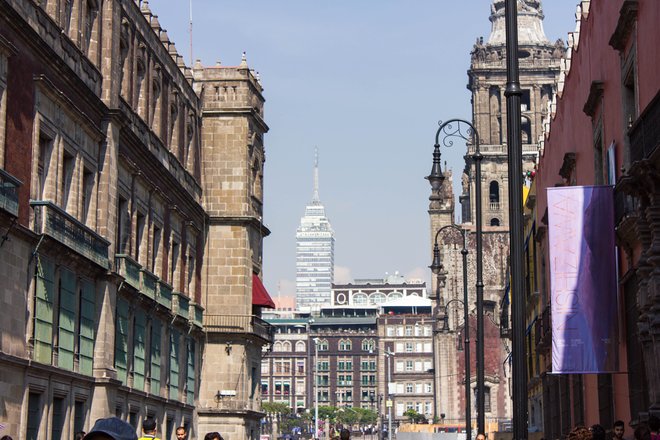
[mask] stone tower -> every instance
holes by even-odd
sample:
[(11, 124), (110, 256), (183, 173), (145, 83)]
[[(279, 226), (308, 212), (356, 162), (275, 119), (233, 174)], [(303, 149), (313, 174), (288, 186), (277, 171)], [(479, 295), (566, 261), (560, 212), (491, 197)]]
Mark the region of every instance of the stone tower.
[[(481, 151), (484, 156), (482, 163), (482, 191), (483, 221), (484, 227), (493, 226), (508, 227), (508, 176), (506, 134), (506, 99), (504, 95), (506, 87), (506, 44), (504, 6), (506, 0), (492, 0), (490, 20), (493, 26), (486, 44), (482, 38), (478, 38), (471, 53), (471, 64), (468, 74), (469, 82), (467, 86), (472, 94), (472, 104), (473, 122), (480, 136)], [(518, 0), (518, 17), (520, 82), (523, 93), (521, 100), (522, 120), (523, 170), (528, 171), (534, 168), (539, 152), (539, 142), (542, 131), (542, 123), (547, 111), (547, 103), (552, 100), (560, 67), (560, 60), (565, 52), (564, 43), (560, 40), (553, 44), (546, 38), (542, 21), (544, 17), (540, 0)], [(461, 203), (469, 203), (469, 208), (463, 210), (470, 215), (463, 221), (474, 221), (475, 205), (469, 196), (474, 193), (474, 181), (470, 181), (469, 194), (462, 193)], [(472, 177), (474, 163), (467, 161), (466, 170)]]
[(263, 119), (263, 103), (262, 88), (256, 75), (249, 69), (244, 54), (241, 64), (236, 67), (203, 67), (198, 61), (194, 67), (194, 83), (202, 104), (202, 172), (205, 191), (204, 205), (209, 217), (205, 257), (207, 270), (204, 275), (205, 327), (207, 331), (198, 407), (198, 432), (220, 431), (232, 438), (257, 439), (259, 434), (260, 406), (258, 389), (260, 381), (260, 366), (262, 346), (271, 342), (266, 324), (257, 317), (261, 313), (253, 303), (253, 283), (259, 283), (262, 261), (262, 240), (269, 232), (262, 222), (263, 166), (265, 158), (263, 136), (269, 130)]
[[(485, 418), (487, 431), (497, 430), (494, 420), (505, 420), (511, 418), (511, 404), (508, 390), (511, 375), (506, 361), (508, 353), (508, 340), (500, 335), (499, 306), (506, 290), (509, 246), (508, 219), (508, 177), (506, 131), (506, 47), (504, 0), (492, 0), (490, 17), (492, 27), (489, 39), (478, 38), (471, 53), (471, 64), (468, 74), (473, 112), (472, 121), (479, 135), (480, 150), (483, 156), (482, 165), (483, 276), (484, 286), (484, 324)], [(543, 119), (556, 88), (561, 59), (565, 52), (564, 42), (551, 43), (545, 35), (542, 21), (544, 17), (540, 0), (518, 0), (520, 82), (523, 90), (522, 111), (523, 170), (533, 170), (538, 156)], [(465, 370), (463, 353), (457, 353), (457, 338), (462, 340), (465, 327), (462, 307), (463, 289), (460, 234), (447, 232), (439, 239), (441, 258), (447, 274), (445, 285), (439, 288), (434, 278), (432, 295), (436, 301), (435, 313), (443, 313), (445, 304), (451, 304), (447, 311), (450, 333), (436, 333), (435, 346), (436, 402), (438, 415), (444, 414), (445, 423), (462, 423), (465, 417), (464, 383)], [(471, 361), (471, 389), (476, 391), (476, 297), (475, 200), (474, 163), (468, 154), (462, 176), (462, 192), (459, 196), (462, 216), (460, 227), (468, 230), (468, 300)], [(446, 178), (440, 190), (432, 192), (430, 205), (431, 245), (439, 228), (452, 222), (456, 215), (450, 188), (445, 188), (450, 175), (445, 173)], [(476, 426), (476, 398), (474, 393), (472, 400), (473, 429)], [(467, 145), (468, 151), (474, 153), (474, 145)]]

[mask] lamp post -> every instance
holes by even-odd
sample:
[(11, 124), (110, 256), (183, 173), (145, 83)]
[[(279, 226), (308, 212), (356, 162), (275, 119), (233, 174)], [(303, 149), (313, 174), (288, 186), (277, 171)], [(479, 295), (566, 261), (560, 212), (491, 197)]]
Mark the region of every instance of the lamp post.
[(513, 400), (513, 422), (514, 440), (526, 440), (528, 432), (527, 423), (528, 419), (527, 406), (527, 374), (525, 364), (525, 306), (523, 269), (524, 265), (523, 248), (524, 244), (522, 202), (522, 147), (521, 124), (521, 98), (522, 92), (519, 81), (518, 40), (517, 24), (518, 4), (517, 0), (505, 0), (506, 57), (507, 73), (507, 81), (505, 93), (507, 105), (507, 134), (508, 156), (509, 199), (510, 257), (512, 280), (511, 286), (512, 328)]
[(450, 148), (453, 144), (453, 138), (459, 138), (474, 146), (474, 152), (471, 156), (475, 164), (475, 195), (476, 203), (475, 207), (476, 215), (476, 295), (477, 329), (476, 352), (477, 382), (477, 428), (479, 433), (484, 433), (485, 423), (484, 376), (484, 333), (483, 310), (483, 255), (482, 244), (483, 240), (482, 217), (481, 162), (483, 158), (480, 149), (480, 141), (478, 131), (470, 122), (460, 119), (451, 119), (441, 124), (436, 133), (433, 157), (433, 163), (431, 173), (426, 178), (430, 183), (432, 190), (431, 200), (441, 200), (440, 189), (445, 178), (441, 170), (440, 136), (443, 135), (443, 145)]
[(391, 368), (392, 370), (391, 360), (394, 355), (394, 353), (386, 349), (385, 348), (384, 354), (388, 359), (387, 385), (386, 392), (386, 404), (388, 408), (388, 440), (392, 440), (392, 409), (393, 403), (391, 399), (390, 389), (391, 379)]
[(445, 304), (442, 296), (438, 295), (439, 301), (439, 307), (444, 307), (444, 314), (442, 315), (443, 327), (441, 331), (448, 331), (448, 316), (447, 311), (450, 304), (456, 302), (463, 304), (465, 329), (464, 330), (464, 339), (465, 349), (464, 353), (465, 363), (465, 413), (466, 435), (467, 440), (471, 440), (471, 390), (470, 379), (471, 373), (469, 337), (469, 302), (468, 298), (467, 257), (468, 253), (467, 246), (467, 231), (453, 224), (449, 224), (439, 229), (436, 233), (434, 241), (433, 256), (433, 260), (430, 267), (433, 273), (437, 275), (437, 281), (438, 291), (446, 278), (446, 274), (440, 256), (438, 241), (439, 236), (444, 230), (451, 229), (457, 231), (462, 235), (463, 243), (463, 247), (461, 250), (462, 257), (463, 283), (463, 300), (454, 299)]

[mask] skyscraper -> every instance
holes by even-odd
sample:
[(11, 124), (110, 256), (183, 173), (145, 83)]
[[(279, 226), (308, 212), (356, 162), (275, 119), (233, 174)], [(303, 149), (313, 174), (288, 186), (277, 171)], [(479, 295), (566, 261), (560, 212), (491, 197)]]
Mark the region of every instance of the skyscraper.
[(325, 209), (320, 200), (319, 192), (318, 153), (316, 152), (314, 171), (314, 184), (312, 202), (306, 206), (305, 213), (297, 230), (296, 237), (296, 309), (317, 309), (322, 305), (330, 303), (331, 293), (331, 287), (334, 277), (334, 232), (325, 213)]

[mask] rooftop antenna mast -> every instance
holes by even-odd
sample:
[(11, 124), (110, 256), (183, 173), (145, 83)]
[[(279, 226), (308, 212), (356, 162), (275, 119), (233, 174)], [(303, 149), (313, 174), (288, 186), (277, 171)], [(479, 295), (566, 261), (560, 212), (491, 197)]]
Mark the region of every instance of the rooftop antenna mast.
[(192, 4), (192, 0), (189, 0), (189, 42), (190, 64), (191, 68), (193, 65), (193, 25)]

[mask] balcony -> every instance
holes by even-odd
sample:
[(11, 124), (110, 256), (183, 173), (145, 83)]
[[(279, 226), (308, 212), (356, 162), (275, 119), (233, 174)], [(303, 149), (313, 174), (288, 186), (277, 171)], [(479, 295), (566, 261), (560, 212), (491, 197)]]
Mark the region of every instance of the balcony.
[(6, 211), (17, 218), (18, 214), (18, 189), (22, 184), (19, 180), (15, 178), (0, 167), (0, 208)]
[(189, 309), (190, 320), (192, 324), (197, 326), (201, 328), (203, 324), (203, 312), (204, 310), (201, 305), (194, 302), (190, 302)]
[(158, 289), (156, 297), (157, 302), (168, 309), (172, 310), (172, 296), (173, 288), (164, 282), (161, 279), (158, 283)]
[(660, 124), (656, 121), (660, 120), (660, 94), (659, 92), (640, 116), (636, 120), (628, 133), (630, 141), (631, 162), (635, 162), (650, 158), (660, 144)]
[(141, 269), (140, 273), (141, 277), (141, 283), (140, 288), (141, 292), (147, 296), (152, 299), (156, 299), (156, 294), (158, 279), (158, 277), (145, 269)]
[(48, 201), (31, 201), (30, 204), (34, 211), (34, 228), (36, 233), (48, 235), (83, 256), (106, 269), (110, 269), (110, 263), (108, 257), (109, 242), (59, 207)]
[(274, 338), (274, 327), (269, 324), (257, 316), (249, 315), (204, 315), (203, 321), (205, 330), (209, 332), (231, 334), (251, 334), (260, 338), (269, 343), (272, 343)]
[(117, 273), (123, 277), (126, 283), (130, 285), (137, 290), (140, 290), (141, 266), (127, 254), (116, 254), (115, 259), (116, 261)]
[(499, 202), (495, 202), (491, 201), (490, 203), (489, 201), (489, 210), (492, 211), (499, 211), (501, 210), (501, 206)]
[(189, 319), (189, 310), (190, 306), (189, 302), (189, 298), (182, 293), (178, 292), (172, 292), (172, 311), (177, 315), (187, 320)]

